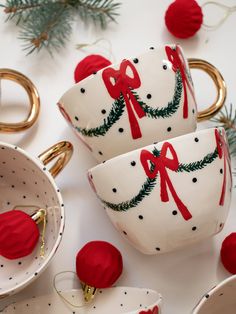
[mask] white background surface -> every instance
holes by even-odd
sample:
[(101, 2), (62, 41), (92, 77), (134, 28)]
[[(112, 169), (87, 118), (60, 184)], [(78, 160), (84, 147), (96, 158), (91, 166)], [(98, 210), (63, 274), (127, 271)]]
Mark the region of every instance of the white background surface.
[[(15, 69), (22, 72), (31, 78), (39, 90), (42, 105), (41, 112), (38, 122), (33, 128), (19, 135), (10, 135), (0, 134), (0, 140), (18, 145), (35, 156), (53, 144), (61, 140), (70, 140), (74, 145), (74, 155), (70, 163), (64, 171), (55, 181), (61, 190), (66, 208), (66, 227), (62, 243), (53, 261), (41, 277), (18, 295), (0, 302), (0, 309), (13, 300), (26, 298), (35, 295), (42, 295), (52, 291), (52, 280), (55, 274), (62, 270), (75, 270), (75, 256), (78, 250), (87, 242), (91, 240), (100, 239), (109, 241), (118, 247), (123, 254), (124, 262), (124, 272), (117, 285), (136, 286), (156, 289), (164, 296), (164, 314), (188, 314), (201, 296), (214, 285), (229, 275), (223, 268), (219, 260), (220, 245), (225, 236), (236, 229), (235, 198), (235, 189), (233, 195), (231, 211), (226, 225), (222, 233), (213, 239), (209, 239), (192, 247), (177, 252), (159, 256), (145, 256), (134, 249), (122, 239), (113, 227), (89, 185), (85, 174), (87, 169), (96, 164), (95, 160), (90, 156), (89, 152), (78, 140), (69, 128), (58, 110), (56, 104), (61, 95), (73, 84), (73, 71), (78, 61), (88, 54), (93, 53), (100, 53), (115, 62), (124, 57), (135, 56), (143, 51), (146, 47), (155, 46), (165, 43), (179, 42), (183, 47), (188, 57), (198, 57), (208, 60), (220, 69), (226, 81), (228, 88), (228, 95), (227, 104), (236, 103), (236, 63), (235, 59), (236, 43), (235, 39), (236, 31), (236, 13), (229, 18), (220, 28), (213, 32), (209, 32), (202, 30), (193, 38), (185, 41), (177, 40), (169, 35), (164, 26), (164, 13), (171, 0), (125, 0), (120, 10), (120, 16), (117, 20), (118, 24), (111, 24), (106, 31), (102, 31), (90, 25), (86, 28), (81, 22), (77, 23), (72, 37), (66, 48), (52, 58), (46, 53), (25, 56), (21, 49), (21, 42), (17, 39), (17, 28), (11, 23), (4, 24), (4, 15), (1, 9), (0, 18), (0, 68), (7, 67)], [(1, 119), (16, 121), (25, 115), (27, 108), (24, 104), (25, 96), (13, 84), (2, 82), (2, 104), (0, 108), (0, 115)], [(208, 105), (214, 98), (214, 90), (212, 83), (203, 75), (195, 71), (193, 75), (198, 102), (200, 109)], [(99, 38), (105, 38), (110, 41), (112, 48), (112, 58), (109, 54), (109, 45), (104, 42), (81, 51), (74, 49), (77, 43), (90, 43)], [(218, 17), (218, 10), (211, 9), (211, 15), (206, 14), (213, 19)], [(220, 1), (230, 5), (236, 5), (235, 1)], [(208, 125), (200, 125), (200, 129)], [(17, 106), (23, 104), (22, 108)]]

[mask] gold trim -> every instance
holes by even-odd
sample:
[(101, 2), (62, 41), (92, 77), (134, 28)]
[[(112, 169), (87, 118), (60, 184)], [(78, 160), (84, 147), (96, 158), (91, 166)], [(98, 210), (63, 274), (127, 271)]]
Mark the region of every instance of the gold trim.
[(17, 83), (23, 87), (27, 93), (29, 98), (30, 104), (30, 111), (27, 117), (24, 121), (16, 123), (6, 123), (0, 122), (0, 132), (14, 133), (17, 132), (25, 130), (29, 128), (34, 124), (38, 117), (40, 109), (40, 100), (38, 92), (36, 88), (32, 82), (25, 76), (21, 73), (17, 71), (10, 69), (5, 68), (7, 69), (0, 69), (0, 80), (5, 79), (13, 81)]
[(189, 66), (191, 69), (198, 69), (203, 71), (207, 73), (211, 78), (216, 86), (217, 94), (215, 102), (208, 108), (202, 111), (198, 112), (198, 115), (197, 120), (200, 121), (207, 120), (211, 118), (215, 115), (220, 111), (224, 104), (226, 99), (227, 91), (226, 85), (223, 77), (217, 68), (205, 60), (193, 58), (189, 58), (188, 60)]
[(55, 163), (50, 169), (50, 172), (53, 177), (56, 177), (64, 168), (69, 161), (72, 155), (73, 151), (73, 147), (71, 143), (66, 141), (62, 141), (54, 145), (44, 152), (39, 155), (38, 157), (44, 165), (46, 165), (54, 159), (59, 156), (59, 157)]

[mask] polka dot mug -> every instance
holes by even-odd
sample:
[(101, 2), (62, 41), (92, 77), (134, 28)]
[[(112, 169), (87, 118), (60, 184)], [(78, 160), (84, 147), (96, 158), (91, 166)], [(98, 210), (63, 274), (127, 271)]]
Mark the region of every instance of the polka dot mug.
[[(38, 309), (40, 308), (40, 313), (49, 314), (91, 314), (122, 314), (160, 314), (162, 313), (161, 309), (162, 299), (161, 295), (155, 291), (148, 289), (125, 287), (113, 287), (115, 288), (101, 289), (100, 292), (93, 301), (87, 304), (83, 307), (76, 308), (63, 301), (56, 293), (44, 296), (31, 298), (27, 300), (12, 304), (3, 310), (3, 314), (27, 314), (38, 313)], [(82, 290), (70, 290), (72, 291), (62, 292), (63, 298), (64, 298), (73, 304), (84, 304)]]
[(226, 220), (230, 206), (232, 183), (230, 160), (225, 132), (223, 128), (212, 128), (180, 136), (163, 142), (150, 145), (116, 157), (96, 166), (88, 171), (88, 177), (92, 187), (100, 200), (113, 224), (118, 230), (132, 245), (145, 254), (159, 254), (177, 249), (214, 235), (221, 231)]
[(235, 314), (236, 310), (236, 276), (231, 276), (213, 288), (203, 296), (191, 314), (223, 314), (221, 313), (230, 314)]
[[(218, 112), (224, 103), (226, 95), (226, 89), (224, 81), (218, 70), (212, 65), (205, 61), (198, 59), (191, 59), (187, 61), (179, 45), (167, 45), (156, 49), (151, 47), (149, 51), (133, 59), (125, 59), (119, 64), (109, 66), (97, 72), (70, 88), (61, 98), (58, 103), (60, 109), (67, 122), (72, 126), (78, 136), (89, 148), (96, 159), (101, 162), (123, 153), (148, 145), (155, 142), (171, 138), (194, 131), (197, 122), (211, 117)], [(217, 99), (212, 106), (201, 112), (197, 111), (193, 85), (188, 64), (193, 68), (197, 68), (203, 70), (210, 75), (216, 85), (217, 93)]]
[[(48, 265), (55, 253), (61, 241), (64, 229), (65, 218), (64, 217), (64, 206), (60, 192), (55, 183), (53, 178), (63, 169), (71, 157), (73, 149), (72, 145), (68, 142), (60, 142), (53, 146), (43, 153), (39, 155), (39, 159), (34, 158), (18, 147), (1, 142), (0, 143), (0, 213), (8, 211), (19, 206), (19, 209), (26, 211), (30, 216), (35, 210), (35, 206), (46, 209), (47, 215), (47, 219), (45, 237), (45, 251), (44, 258), (40, 258), (40, 245), (37, 245), (33, 253), (24, 258), (11, 260), (7, 259), (0, 255), (0, 299), (4, 298), (21, 290), (38, 277)], [(58, 158), (54, 165), (48, 170), (45, 165), (57, 157)]]

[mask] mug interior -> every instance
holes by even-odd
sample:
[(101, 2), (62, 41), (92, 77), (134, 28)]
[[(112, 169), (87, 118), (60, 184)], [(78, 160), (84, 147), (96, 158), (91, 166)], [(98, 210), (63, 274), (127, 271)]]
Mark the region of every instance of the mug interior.
[[(0, 142), (0, 214), (15, 208), (23, 211), (30, 215), (38, 210), (32, 206), (36, 206), (46, 209), (47, 213), (47, 219), (45, 239), (45, 258), (40, 257), (40, 250), (41, 242), (40, 238), (35, 250), (29, 255), (20, 259), (10, 260), (0, 256), (0, 298), (12, 294), (23, 287), (36, 278), (49, 262), (60, 242), (64, 226), (64, 211), (60, 192), (57, 188), (52, 178), (44, 165), (38, 160), (32, 158), (19, 148)], [(42, 223), (39, 224), (40, 234), (42, 231)]]
[(224, 281), (219, 285), (213, 289), (207, 294), (203, 297), (196, 309), (194, 310), (193, 314), (223, 314), (221, 313), (230, 314), (235, 314), (236, 312), (236, 276), (232, 276)]
[[(58, 313), (56, 314), (68, 314), (75, 313), (86, 314), (90, 313), (99, 314), (114, 314), (129, 313), (135, 314), (144, 311), (153, 310), (154, 307), (159, 308), (159, 314), (160, 310), (161, 296), (155, 291), (146, 289), (123, 287), (116, 287), (114, 288), (103, 289), (99, 290), (93, 301), (85, 306), (78, 309), (70, 307), (69, 305), (65, 304), (56, 293), (40, 297), (30, 299), (17, 303), (11, 305), (2, 312), (10, 314), (12, 313), (23, 314), (39, 313), (50, 314)], [(62, 293), (65, 298), (73, 304), (84, 304), (82, 290), (71, 290)], [(158, 312), (150, 312), (155, 314)]]

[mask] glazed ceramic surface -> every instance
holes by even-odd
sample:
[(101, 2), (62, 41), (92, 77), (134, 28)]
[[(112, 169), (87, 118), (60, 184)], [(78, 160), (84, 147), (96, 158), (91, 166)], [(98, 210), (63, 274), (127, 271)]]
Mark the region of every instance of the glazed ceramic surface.
[(192, 82), (187, 62), (180, 47), (175, 45), (168, 45), (157, 49), (152, 48), (147, 52), (132, 59), (123, 60), (120, 64), (112, 65), (87, 78), (75, 85), (63, 95), (58, 104), (61, 112), (80, 138), (85, 142), (99, 162), (109, 159), (117, 155), (163, 140), (194, 131), (196, 127), (197, 113)]
[[(3, 310), (3, 313), (12, 314), (10, 313), (25, 314), (56, 314), (70, 314), (74, 313), (85, 314), (89, 313), (100, 314), (146, 314), (161, 314), (161, 307), (162, 297), (155, 291), (147, 289), (124, 287), (114, 287), (116, 288), (100, 289), (94, 300), (83, 308), (79, 308), (72, 307), (66, 303), (55, 293), (50, 295), (38, 297), (34, 297), (18, 303), (13, 304)], [(61, 293), (67, 300), (73, 304), (83, 304), (83, 295), (82, 290), (73, 290)]]
[(104, 206), (109, 217), (114, 225), (119, 231), (131, 244), (144, 253), (149, 254), (157, 254), (171, 251), (213, 235), (221, 231), (227, 217), (230, 204), (232, 179), (227, 145), (223, 128), (213, 128), (177, 137), (167, 141), (145, 147), (116, 157), (91, 169), (88, 173), (90, 183)]
[(211, 290), (205, 294), (193, 311), (193, 314), (235, 314), (236, 312), (236, 276), (231, 276), (222, 282)]
[[(45, 258), (40, 258), (40, 241), (32, 254), (26, 257), (15, 260), (8, 260), (0, 255), (0, 299), (17, 292), (37, 278), (46, 267), (55, 253), (60, 243), (64, 228), (64, 207), (60, 192), (56, 186), (50, 173), (40, 161), (31, 157), (20, 148), (0, 142), (0, 209), (0, 213), (11, 210), (16, 207), (30, 215), (36, 210), (33, 206), (38, 206), (47, 210), (47, 220), (45, 240)], [(26, 207), (17, 207), (22, 205)]]

